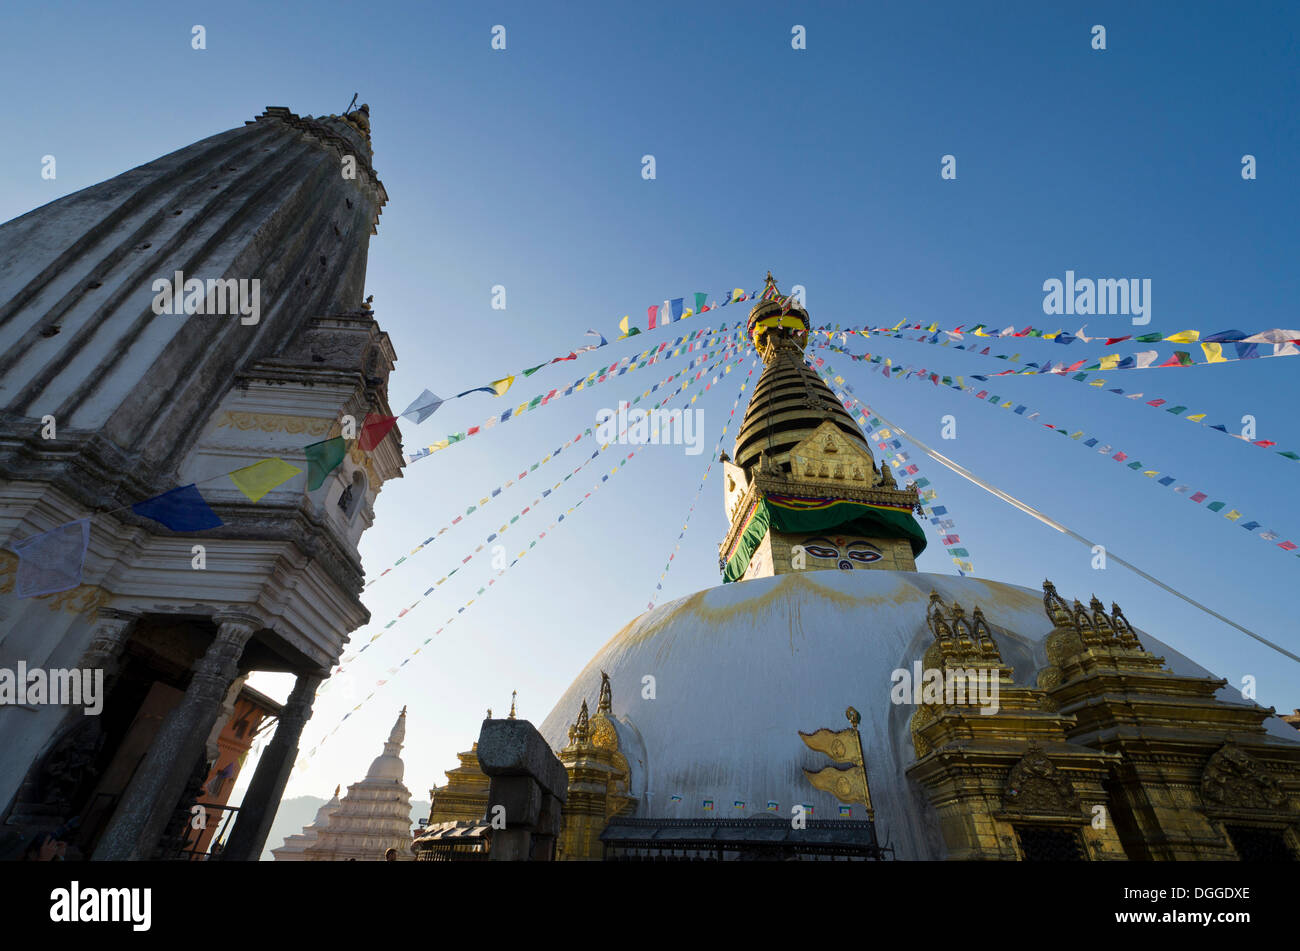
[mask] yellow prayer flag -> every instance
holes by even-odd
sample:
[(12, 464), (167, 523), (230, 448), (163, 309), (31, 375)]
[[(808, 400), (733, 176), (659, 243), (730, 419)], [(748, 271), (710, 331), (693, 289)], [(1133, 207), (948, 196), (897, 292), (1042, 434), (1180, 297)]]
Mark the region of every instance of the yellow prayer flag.
[(1226, 358), (1222, 354), (1222, 345), (1219, 343), (1202, 343), (1201, 346), (1205, 354), (1207, 363), (1228, 362)]
[(1208, 414), (1203, 413), (1196, 414), (1184, 417), (1186, 419), (1190, 421), (1195, 421), (1199, 422), (1204, 420)]
[(1235, 521), (1239, 519), (1243, 514), (1238, 511), (1234, 509), (1227, 513), (1226, 513), (1224, 517), (1229, 520)]
[(1121, 359), (1121, 355), (1117, 353), (1105, 354), (1100, 360), (1098, 370), (1110, 370), (1115, 368)]
[(1147, 478), (1152, 478), (1159, 474), (1159, 472), (1155, 470), (1144, 470), (1143, 475), (1149, 477)]
[(621, 331), (621, 335), (620, 339), (627, 337), (629, 333), (630, 315), (625, 315), (621, 320), (618, 325), (619, 330)]
[(1105, 384), (1105, 379), (1098, 379), (1091, 382), (1087, 385), (1099, 387)]
[(506, 376), (508, 377), (493, 381), (489, 385), (494, 389), (496, 396), (502, 396), (509, 390), (515, 378), (514, 376)]
[(1199, 332), (1195, 330), (1186, 330), (1163, 338), (1165, 342), (1188, 343), (1199, 341)]
[(250, 501), (257, 502), (268, 493), (303, 470), (284, 461), (276, 456), (229, 473), (229, 478)]
[(1054, 339), (1061, 334), (1062, 330), (1058, 330), (1053, 332), (1044, 334), (1042, 339)]

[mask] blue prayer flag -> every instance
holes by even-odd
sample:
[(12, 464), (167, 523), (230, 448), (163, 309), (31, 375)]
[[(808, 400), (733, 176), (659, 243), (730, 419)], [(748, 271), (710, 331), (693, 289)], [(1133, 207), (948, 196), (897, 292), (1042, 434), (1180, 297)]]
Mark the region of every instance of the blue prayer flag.
[(135, 513), (158, 522), (171, 530), (181, 532), (197, 531), (221, 526), (223, 522), (209, 506), (193, 483), (169, 491), (161, 495), (133, 504), (132, 509)]

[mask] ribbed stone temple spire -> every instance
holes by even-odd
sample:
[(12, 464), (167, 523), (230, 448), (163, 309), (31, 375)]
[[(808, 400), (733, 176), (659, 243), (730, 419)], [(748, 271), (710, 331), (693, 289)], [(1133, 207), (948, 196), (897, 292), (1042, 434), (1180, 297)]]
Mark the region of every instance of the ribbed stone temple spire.
[[(0, 468), (12, 465), (14, 479), (60, 467), (89, 469), (102, 478), (80, 480), (79, 494), (98, 502), (122, 478), (148, 487), (131, 501), (174, 487), (156, 479), (178, 465), (202, 430), (202, 418), (225, 394), (235, 376), (255, 361), (280, 358), (316, 316), (362, 310), (368, 246), (387, 195), (371, 164), (368, 111), (310, 119), (273, 106), (242, 127), (221, 133), (0, 224)], [(157, 281), (175, 282), (178, 272), (184, 281), (202, 281), (205, 310), (230, 308), (224, 283), (214, 295), (208, 281), (257, 281), (256, 313), (218, 315), (186, 314), (156, 313)], [(58, 420), (58, 447), (43, 444), (37, 422), (47, 413)]]
[(747, 329), (765, 364), (736, 437), (734, 460), (724, 459), (724, 506), (732, 527), (720, 548), (720, 569), (726, 582), (802, 570), (873, 568), (915, 571), (914, 556), (926, 547), (924, 535), (911, 514), (919, 502), (915, 488), (898, 487), (888, 466), (877, 467), (863, 432), (803, 355), (811, 328), (808, 312), (789, 297), (783, 297), (769, 271), (764, 292), (750, 312)]
[(404, 767), (400, 754), (405, 737), (406, 711), (404, 706), (380, 755), (373, 761), (364, 780), (351, 785), (337, 809), (331, 814), (325, 827), (319, 830), (316, 842), (305, 849), (301, 857), (304, 861), (382, 861), (388, 848), (396, 848), (399, 860), (411, 860), (411, 818), (410, 793), (402, 782)]

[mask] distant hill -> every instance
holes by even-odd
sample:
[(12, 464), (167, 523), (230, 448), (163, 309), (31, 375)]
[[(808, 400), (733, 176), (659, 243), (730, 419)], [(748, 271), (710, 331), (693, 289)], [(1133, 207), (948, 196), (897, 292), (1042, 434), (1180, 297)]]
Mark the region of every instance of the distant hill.
[[(297, 834), (314, 820), (316, 812), (329, 800), (312, 796), (301, 796), (282, 801), (266, 841), (266, 845), (260, 859), (264, 861), (273, 861), (272, 849), (280, 847), (289, 836)], [(426, 801), (413, 800), (411, 806), (411, 823), (413, 827), (429, 814), (430, 804)]]

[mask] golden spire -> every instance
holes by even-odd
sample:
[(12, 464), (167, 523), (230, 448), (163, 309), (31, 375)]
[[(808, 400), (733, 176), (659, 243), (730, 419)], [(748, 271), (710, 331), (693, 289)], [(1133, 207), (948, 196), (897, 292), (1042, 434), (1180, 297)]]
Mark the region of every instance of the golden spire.
[(608, 674), (601, 670), (601, 683), (598, 701), (598, 714), (612, 714), (612, 689)]
[(516, 718), (516, 701), (517, 691), (512, 691), (512, 699), (510, 711), (507, 718), (512, 720)]
[(584, 698), (576, 722), (569, 728), (568, 733), (569, 747), (586, 746), (590, 740), (589, 712), (586, 700)]

